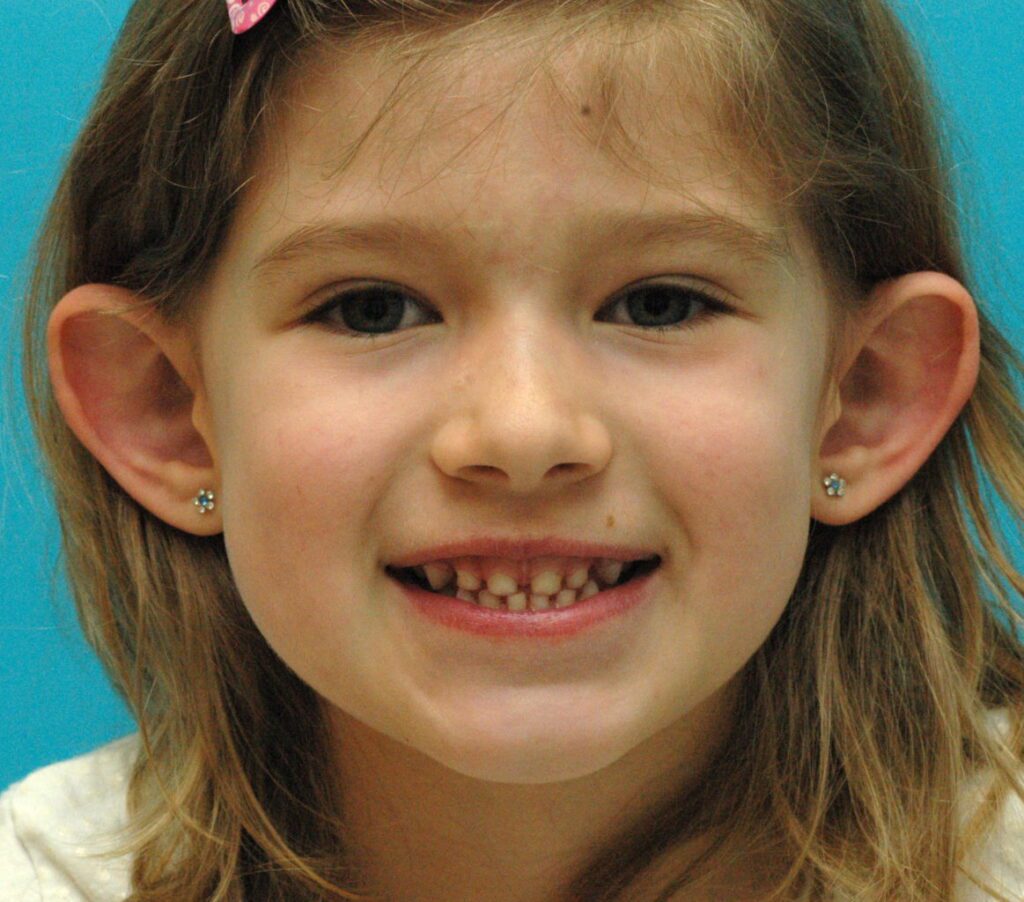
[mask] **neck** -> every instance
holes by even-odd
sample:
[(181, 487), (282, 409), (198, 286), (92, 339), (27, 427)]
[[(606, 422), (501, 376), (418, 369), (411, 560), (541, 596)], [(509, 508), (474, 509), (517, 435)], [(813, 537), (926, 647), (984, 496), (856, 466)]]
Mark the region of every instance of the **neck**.
[[(569, 781), (546, 784), (489, 783), (455, 772), (420, 752), (370, 728), (337, 709), (331, 709), (348, 833), (345, 837), (371, 884), (387, 902), (449, 902), (453, 899), (472, 899), (476, 902), (556, 902), (559, 888), (580, 870), (593, 851), (619, 831), (637, 821), (651, 801), (687, 789), (699, 781), (728, 730), (735, 697), (733, 684), (729, 684), (673, 725), (649, 738), (611, 765), (595, 773)], [(699, 839), (673, 852), (673, 868), (698, 854), (708, 843)]]

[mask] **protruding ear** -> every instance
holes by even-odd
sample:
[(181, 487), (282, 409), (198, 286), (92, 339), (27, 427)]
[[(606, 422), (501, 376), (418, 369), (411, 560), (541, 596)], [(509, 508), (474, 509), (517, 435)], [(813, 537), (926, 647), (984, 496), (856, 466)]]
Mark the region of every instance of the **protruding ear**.
[[(898, 492), (931, 455), (971, 395), (977, 379), (980, 356), (978, 314), (973, 299), (961, 283), (939, 272), (917, 272), (877, 285), (862, 318), (852, 329), (843, 358), (846, 362), (837, 375), (831, 414), (825, 424), (819, 455), (821, 471), (812, 494), (812, 517), (828, 525), (844, 525), (867, 515)], [(829, 497), (820, 480), (834, 472), (847, 482), (844, 495)]]
[(50, 316), (47, 331), (48, 363), (56, 400), (71, 430), (124, 490), (156, 516), (175, 527), (197, 535), (213, 535), (222, 531), (219, 509), (201, 515), (193, 500), (201, 488), (215, 491), (219, 485), (207, 405), (186, 330), (171, 329), (132, 293), (111, 285), (88, 284), (74, 289), (61, 299)]

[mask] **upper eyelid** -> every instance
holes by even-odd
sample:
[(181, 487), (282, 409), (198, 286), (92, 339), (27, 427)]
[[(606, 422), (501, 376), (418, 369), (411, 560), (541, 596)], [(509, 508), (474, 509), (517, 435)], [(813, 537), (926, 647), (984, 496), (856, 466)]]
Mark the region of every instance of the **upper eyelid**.
[(665, 285), (691, 291), (706, 298), (721, 307), (732, 309), (734, 304), (729, 295), (724, 289), (702, 280), (700, 284), (694, 284), (695, 276), (684, 280), (682, 276), (671, 276), (665, 275), (648, 277), (629, 283), (610, 295), (602, 305), (602, 309), (619, 300), (631, 290), (656, 285)]
[(362, 280), (356, 279), (340, 284), (331, 285), (313, 294), (311, 303), (314, 309), (322, 309), (343, 298), (361, 293), (368, 290), (383, 289), (394, 291), (423, 306), (432, 308), (436, 306), (419, 293), (400, 283), (381, 280), (366, 279)]

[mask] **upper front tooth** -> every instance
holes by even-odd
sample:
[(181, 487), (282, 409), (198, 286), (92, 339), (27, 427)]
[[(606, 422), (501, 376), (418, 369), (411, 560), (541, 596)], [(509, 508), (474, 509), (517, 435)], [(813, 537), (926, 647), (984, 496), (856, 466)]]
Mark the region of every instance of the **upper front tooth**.
[(492, 593), (499, 596), (508, 596), (516, 593), (519, 588), (517, 580), (514, 577), (499, 571), (491, 575), (487, 582), (488, 590)]
[(531, 579), (531, 589), (533, 594), (550, 596), (556, 594), (562, 587), (563, 578), (561, 573), (552, 569), (541, 571)]

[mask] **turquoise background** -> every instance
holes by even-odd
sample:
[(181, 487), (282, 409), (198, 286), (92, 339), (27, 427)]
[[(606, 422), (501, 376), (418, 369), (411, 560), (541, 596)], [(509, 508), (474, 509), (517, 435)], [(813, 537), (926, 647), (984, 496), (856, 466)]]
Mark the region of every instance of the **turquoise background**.
[[(58, 531), (48, 488), (40, 478), (20, 393), (5, 400), (0, 438), (0, 788), (38, 767), (85, 751), (135, 728), (80, 636), (58, 562)], [(962, 141), (957, 155), (979, 217), (969, 229), (971, 254), (980, 274), (980, 294), (998, 308), (1011, 301), (1016, 313), (996, 312), (1019, 346), (1024, 346), (1024, 321), (1021, 300), (1024, 282), (1024, 162), (1020, 148), (1024, 145), (1024, 4), (1018, 0), (916, 0), (900, 8), (928, 58), (940, 94), (952, 109)], [(16, 366), (21, 357), (12, 313), (26, 277), (26, 255), (59, 169), (97, 87), (101, 69), (129, 4), (128, 0), (4, 0), (0, 18), (0, 258), (0, 339), (6, 342), (5, 365)]]

